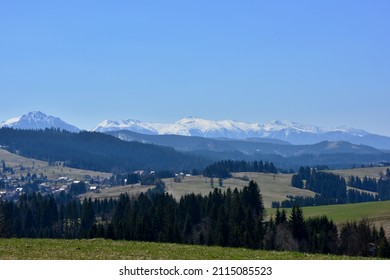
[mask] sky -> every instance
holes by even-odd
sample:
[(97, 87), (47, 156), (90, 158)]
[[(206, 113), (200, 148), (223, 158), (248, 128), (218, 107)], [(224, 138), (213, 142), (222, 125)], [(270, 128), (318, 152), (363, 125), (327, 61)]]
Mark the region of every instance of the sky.
[(174, 122), (185, 117), (192, 116), (215, 120), (233, 119), (238, 121), (264, 123), (276, 120), (288, 120), (325, 127), (348, 126), (365, 129), (371, 132), (390, 136), (389, 114), (390, 99), (390, 1), (331, 0), (307, 1), (257, 0), (235, 1), (203, 0), (153, 1), (147, 0), (81, 1), (37, 1), (0, 1), (0, 121), (38, 110), (60, 118), (83, 129), (92, 129), (104, 120), (135, 119), (148, 122)]

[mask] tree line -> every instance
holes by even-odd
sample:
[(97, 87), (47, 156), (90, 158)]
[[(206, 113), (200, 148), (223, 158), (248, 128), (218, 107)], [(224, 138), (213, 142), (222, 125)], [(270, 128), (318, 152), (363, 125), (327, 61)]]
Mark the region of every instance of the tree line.
[[(341, 176), (326, 172), (319, 171), (314, 168), (306, 167), (300, 167), (298, 174), (293, 174), (291, 181), (291, 186), (298, 188), (304, 188), (312, 191), (316, 193), (314, 197), (289, 196), (287, 200), (280, 202), (273, 202), (271, 206), (275, 208), (280, 207), (292, 208), (294, 205), (305, 206), (312, 206), (336, 204), (356, 203), (365, 202), (389, 200), (390, 198), (390, 178), (384, 177), (378, 180), (366, 177), (362, 180), (358, 177), (350, 176), (348, 184), (349, 186), (354, 187), (361, 190), (353, 189), (347, 189), (347, 183)], [(376, 193), (369, 193), (360, 190), (372, 191)]]
[(260, 161), (251, 161), (253, 162), (243, 160), (239, 161), (229, 160), (222, 160), (214, 163), (206, 167), (203, 172), (203, 175), (207, 177), (218, 178), (224, 178), (223, 179), (232, 177), (231, 172), (253, 172), (268, 173), (272, 173), (276, 174), (278, 172), (278, 168), (274, 166), (273, 162), (264, 161), (266, 162)]
[(275, 216), (267, 225), (269, 229), (265, 238), (271, 242), (266, 242), (267, 249), (278, 250), (298, 250), (302, 252), (356, 256), (373, 256), (386, 258), (390, 258), (390, 247), (385, 231), (382, 226), (378, 229), (371, 224), (369, 220), (364, 219), (359, 222), (348, 222), (338, 227), (330, 220), (326, 216), (304, 219), (302, 209), (298, 206), (294, 206), (291, 211), (291, 214), (287, 217), (286, 211), (277, 209)]
[(22, 195), (18, 201), (0, 201), (0, 237), (59, 238), (104, 238), (118, 240), (130, 240), (225, 246), (272, 250), (288, 250), (315, 253), (390, 257), (389, 242), (382, 227), (378, 230), (367, 221), (346, 224), (339, 229), (333, 222), (324, 217), (304, 219), (301, 207), (294, 207), (288, 217), (285, 210), (277, 210), (276, 215), (267, 222), (264, 218), (265, 212), (261, 193), (258, 184), (250, 180), (248, 185), (241, 190), (226, 189), (223, 193), (220, 189), (215, 189), (206, 196), (187, 194), (177, 201), (172, 196), (165, 193), (163, 184), (159, 184), (155, 189), (134, 198), (123, 194), (117, 199), (92, 200), (87, 198), (81, 201), (63, 193), (56, 196), (35, 193)]
[(378, 180), (374, 178), (368, 178), (366, 175), (362, 180), (360, 177), (351, 175), (348, 181), (348, 185), (355, 188), (363, 190), (377, 193), (377, 200), (381, 200), (381, 201), (390, 199), (390, 170), (388, 169), (387, 168), (386, 175), (380, 176), (382, 177)]

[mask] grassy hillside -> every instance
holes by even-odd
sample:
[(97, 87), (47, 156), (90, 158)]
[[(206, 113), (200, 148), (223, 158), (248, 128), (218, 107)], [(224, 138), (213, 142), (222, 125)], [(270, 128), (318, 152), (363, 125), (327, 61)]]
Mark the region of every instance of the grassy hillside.
[(51, 129), (41, 130), (16, 130), (8, 128), (0, 128), (0, 145), (9, 147), (6, 149), (13, 152), (18, 151), (21, 155), (32, 158), (48, 161), (68, 161), (68, 166), (85, 169), (108, 172), (125, 172), (131, 170), (144, 169), (159, 170), (200, 169), (208, 164), (210, 161), (176, 151), (172, 148), (134, 142), (126, 142), (112, 136), (100, 133), (84, 131), (77, 133), (73, 133)]
[(350, 259), (357, 259), (351, 257), (327, 255), (316, 255), (293, 252), (281, 252), (253, 250), (238, 248), (229, 248), (185, 245), (162, 243), (155, 243), (124, 241), (116, 241), (99, 239), (85, 240), (40, 239), (0, 239), (0, 260), (165, 260), (273, 260), (327, 260)]
[(50, 179), (55, 179), (59, 177), (63, 176), (77, 180), (81, 180), (84, 179), (84, 175), (97, 176), (105, 178), (105, 177), (109, 177), (112, 175), (111, 173), (97, 172), (89, 170), (77, 169), (76, 168), (64, 167), (61, 165), (49, 166), (48, 162), (29, 158), (23, 157), (16, 154), (11, 153), (3, 149), (0, 149), (0, 160), (4, 160), (7, 167), (12, 167), (17, 175), (19, 176), (21, 175), (26, 176), (28, 172), (38, 174), (42, 173), (45, 177), (46, 176)]
[[(345, 223), (348, 221), (358, 221), (364, 218), (368, 218), (379, 228), (382, 224), (388, 235), (390, 232), (390, 201), (384, 201), (382, 202), (375, 202), (352, 204), (337, 205), (333, 205), (310, 207), (302, 207), (305, 218), (325, 215), (336, 223), (340, 224)], [(267, 209), (267, 214), (268, 218), (275, 214), (276, 209)], [(288, 213), (292, 209), (286, 209)]]
[(129, 185), (112, 187), (104, 189), (103, 189), (98, 193), (88, 192), (79, 196), (82, 201), (86, 196), (87, 200), (88, 198), (95, 199), (103, 199), (107, 198), (108, 199), (113, 198), (113, 199), (117, 198), (122, 194), (127, 194), (130, 196), (136, 196), (140, 194), (142, 192), (147, 192), (149, 188), (150, 189), (155, 187), (155, 186), (135, 184), (136, 185)]
[(332, 170), (328, 171), (346, 178), (347, 180), (350, 175), (357, 176), (361, 178), (365, 176), (378, 179), (380, 178), (379, 173), (380, 175), (380, 172), (386, 173), (386, 169), (390, 167), (369, 167), (367, 168), (358, 168), (352, 169)]
[[(250, 180), (257, 182), (260, 187), (265, 207), (271, 207), (272, 201), (281, 201), (286, 199), (287, 195), (314, 196), (313, 192), (306, 190), (299, 189), (291, 187), (291, 174), (276, 174), (274, 178), (274, 174), (255, 173), (251, 173), (234, 173), (234, 178), (227, 179), (223, 181), (223, 186), (222, 191), (229, 187), (232, 189), (236, 188), (241, 189), (245, 186), (247, 186), (249, 182), (238, 178), (246, 176)], [(190, 177), (185, 177), (180, 184), (175, 182), (171, 179), (164, 179), (168, 192), (176, 198), (179, 198), (185, 194), (190, 193), (200, 193), (203, 195), (207, 195), (211, 191), (210, 182), (210, 178), (199, 176), (194, 176)], [(214, 179), (214, 187), (218, 187), (218, 179)]]

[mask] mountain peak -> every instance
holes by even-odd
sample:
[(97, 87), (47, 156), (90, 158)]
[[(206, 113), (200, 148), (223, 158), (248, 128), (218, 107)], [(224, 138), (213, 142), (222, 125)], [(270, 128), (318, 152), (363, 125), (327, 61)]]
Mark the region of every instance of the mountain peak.
[(57, 117), (49, 116), (39, 111), (33, 111), (19, 117), (15, 117), (1, 123), (0, 122), (0, 127), (11, 127), (17, 129), (34, 129), (36, 130), (50, 128), (55, 128), (72, 132), (78, 132), (81, 130), (76, 127), (65, 122)]
[(23, 116), (35, 117), (42, 118), (48, 117), (47, 115), (40, 111), (32, 111), (28, 113)]

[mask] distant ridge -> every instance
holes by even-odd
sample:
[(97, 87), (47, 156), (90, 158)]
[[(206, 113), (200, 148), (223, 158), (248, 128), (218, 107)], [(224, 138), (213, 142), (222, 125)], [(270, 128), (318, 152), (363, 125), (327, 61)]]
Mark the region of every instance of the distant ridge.
[(207, 151), (214, 152), (238, 152), (248, 156), (262, 154), (276, 154), (285, 157), (298, 156), (308, 154), (318, 155), (325, 154), (353, 154), (368, 155), (381, 154), (381, 151), (369, 146), (352, 144), (345, 141), (323, 141), (317, 144), (303, 145), (292, 145), (286, 142), (279, 140), (264, 138), (259, 138), (247, 140), (233, 139), (221, 139), (192, 136), (170, 135), (151, 135), (141, 134), (124, 130), (120, 131), (113, 131), (106, 133), (125, 141), (145, 143), (171, 147), (177, 150), (187, 152)]
[(365, 145), (372, 146), (378, 149), (385, 149), (390, 150), (390, 137), (373, 134), (361, 129), (352, 128), (348, 127), (324, 128), (312, 125), (306, 125), (290, 121), (274, 121), (266, 124), (250, 123), (229, 120), (215, 121), (192, 117), (188, 117), (173, 123), (161, 123), (143, 122), (136, 120), (128, 120), (114, 121), (106, 120), (99, 124), (94, 130), (100, 132), (108, 132), (124, 130), (150, 135), (170, 135), (193, 136), (212, 138), (239, 139), (256, 139), (260, 138), (275, 139), (288, 142), (297, 145), (308, 145), (326, 141), (344, 141), (359, 145)]

